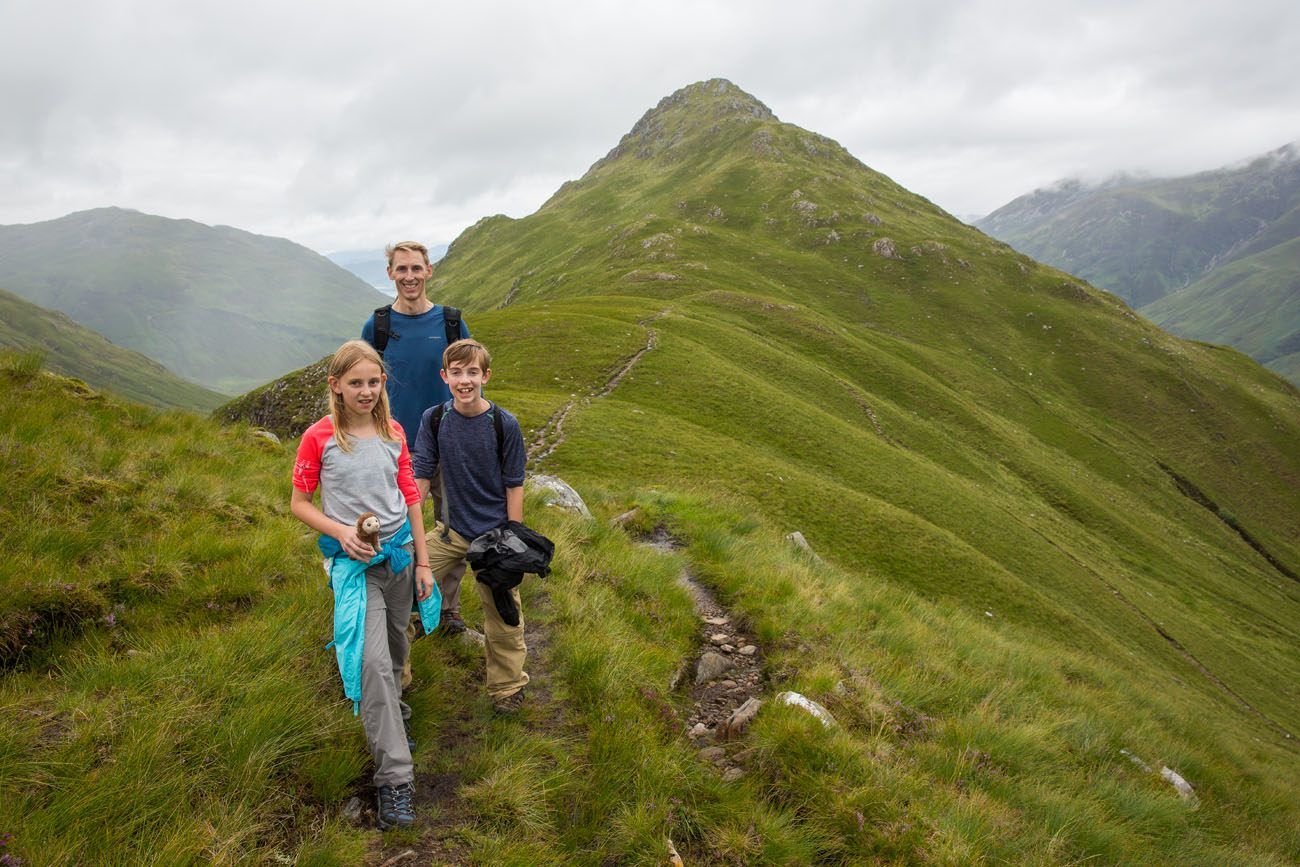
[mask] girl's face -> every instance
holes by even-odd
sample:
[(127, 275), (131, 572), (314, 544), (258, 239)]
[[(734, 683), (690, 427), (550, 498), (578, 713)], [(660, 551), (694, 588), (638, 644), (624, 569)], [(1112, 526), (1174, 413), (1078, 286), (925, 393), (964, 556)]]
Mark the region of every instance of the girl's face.
[(338, 377), (329, 377), (329, 386), (332, 392), (341, 397), (348, 416), (363, 417), (371, 415), (378, 403), (386, 381), (386, 375), (381, 372), (379, 365), (372, 361), (361, 360)]

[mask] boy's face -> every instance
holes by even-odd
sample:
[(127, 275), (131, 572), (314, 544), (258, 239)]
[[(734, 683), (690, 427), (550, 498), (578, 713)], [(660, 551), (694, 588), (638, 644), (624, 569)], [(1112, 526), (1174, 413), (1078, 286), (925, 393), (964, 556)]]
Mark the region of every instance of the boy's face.
[(477, 408), (481, 395), (481, 387), (490, 379), (491, 371), (480, 366), (480, 362), (476, 359), (462, 362), (452, 362), (449, 367), (442, 369), (440, 373), (443, 380), (448, 386), (457, 407), (464, 409)]
[(388, 276), (394, 281), (398, 296), (409, 304), (421, 301), (425, 293), (425, 282), (430, 275), (431, 269), (419, 252), (408, 250), (396, 250), (393, 255), (393, 259), (387, 270)]

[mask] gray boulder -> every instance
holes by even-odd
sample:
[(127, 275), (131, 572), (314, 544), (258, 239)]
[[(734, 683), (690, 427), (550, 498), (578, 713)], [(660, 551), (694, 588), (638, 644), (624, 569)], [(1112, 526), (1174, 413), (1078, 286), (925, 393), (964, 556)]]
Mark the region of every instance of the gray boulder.
[(580, 495), (569, 485), (557, 476), (540, 474), (528, 477), (527, 484), (544, 492), (547, 504), (576, 512), (586, 518), (592, 518), (591, 513)]

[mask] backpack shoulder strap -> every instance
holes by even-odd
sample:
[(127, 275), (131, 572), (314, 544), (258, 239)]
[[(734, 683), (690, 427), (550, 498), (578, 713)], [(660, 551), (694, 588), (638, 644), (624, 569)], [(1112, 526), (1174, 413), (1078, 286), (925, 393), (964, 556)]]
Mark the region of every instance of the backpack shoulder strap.
[(462, 315), (460, 309), (448, 306), (443, 306), (446, 345), (449, 346), (461, 338), (460, 334)]
[(489, 402), (491, 415), (496, 438), (496, 450), (498, 463), (504, 470), (504, 442), (505, 436), (502, 415), (495, 403)]
[(372, 345), (382, 357), (391, 336), (391, 313), (392, 305), (390, 304), (375, 309), (373, 314), (374, 322), (374, 327)]

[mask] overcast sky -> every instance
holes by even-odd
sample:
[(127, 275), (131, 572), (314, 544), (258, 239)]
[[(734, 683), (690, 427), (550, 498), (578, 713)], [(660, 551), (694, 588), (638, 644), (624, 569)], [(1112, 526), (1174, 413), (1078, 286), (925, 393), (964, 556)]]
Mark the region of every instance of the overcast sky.
[(1110, 0), (995, 2), (991, 0), (656, 2), (290, 3), (273, 0), (0, 0), (0, 224), (29, 223), (108, 204), (286, 237), (323, 252), (379, 246), (400, 236), (445, 244), (483, 215), (529, 215), (564, 181), (582, 175), (660, 98), (693, 81), (724, 76), (768, 105), (780, 119), (834, 138), (864, 162), (957, 215), (982, 215), (1025, 192), (1069, 175), (1100, 177), (1125, 169), (1176, 175), (1216, 167), (1300, 140), (1300, 4), (1292, 0)]

